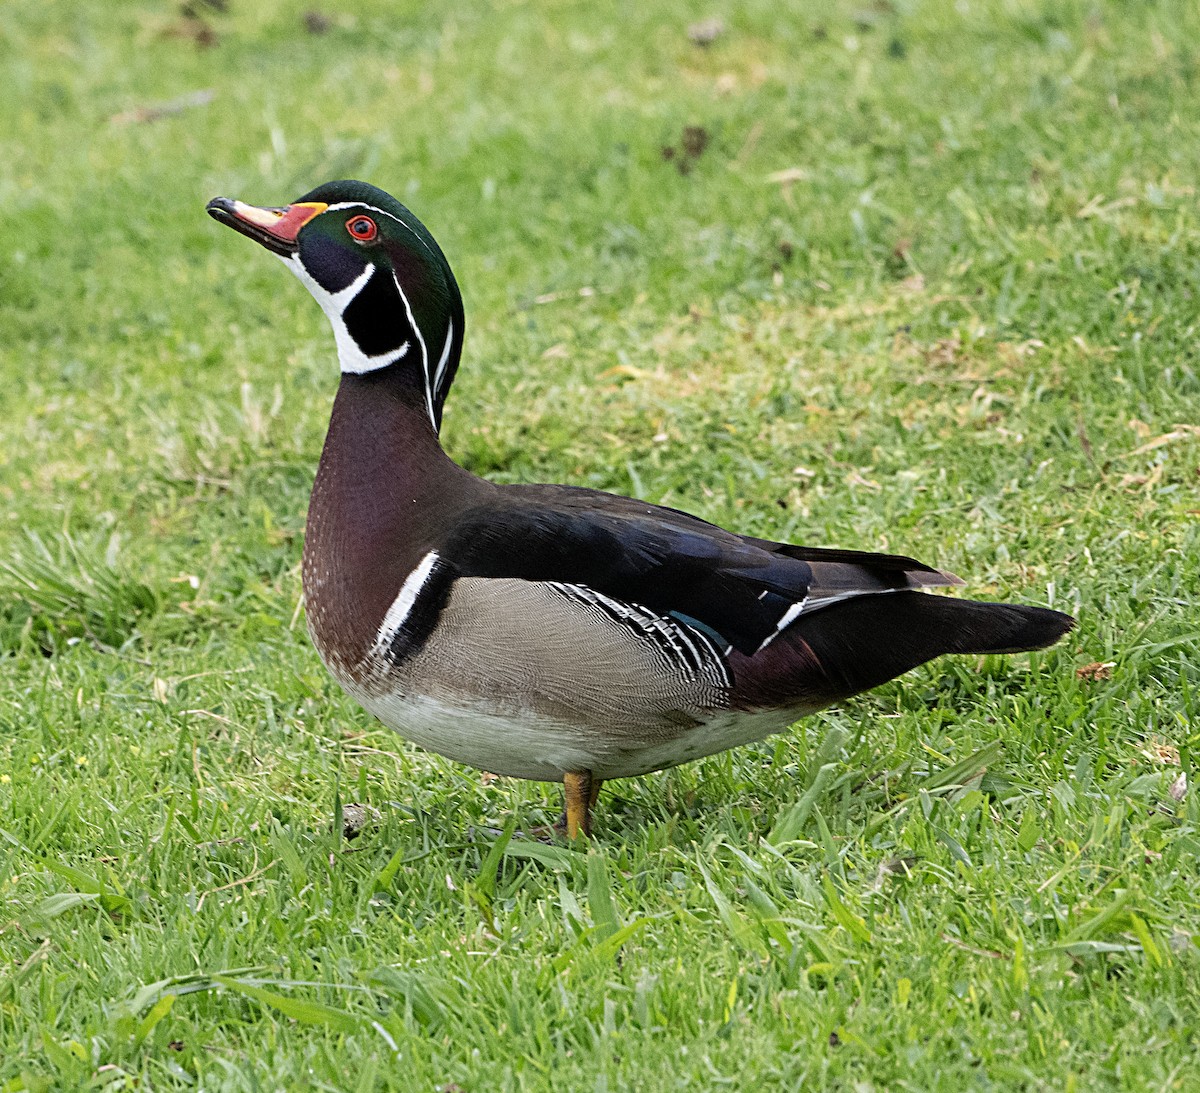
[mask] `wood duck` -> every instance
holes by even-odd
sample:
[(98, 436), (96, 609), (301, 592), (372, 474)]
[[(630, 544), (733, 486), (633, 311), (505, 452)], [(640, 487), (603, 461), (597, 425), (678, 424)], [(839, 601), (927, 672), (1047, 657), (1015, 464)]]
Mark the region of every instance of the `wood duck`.
[(499, 485), (476, 477), (451, 461), (438, 443), (443, 406), (459, 364), (464, 331), (462, 298), (447, 260), (426, 227), (394, 197), (363, 182), (335, 180), (282, 208), (260, 208), (223, 197), (211, 200), (208, 213), (278, 255), (318, 301), (332, 325), (342, 373), (308, 511), (302, 570), (309, 632), (321, 657), (340, 685), (382, 722), (422, 748), (500, 775), (565, 783), (565, 833), (590, 834), (591, 811), (603, 780), (642, 775), (762, 738), (827, 705), (881, 684), (941, 654), (1018, 652), (1051, 645), (1074, 626), (1070, 616), (1044, 608), (952, 599), (926, 590), (963, 583), (956, 577), (904, 556), (805, 547), (734, 534), (683, 512), (595, 490), (550, 484)]

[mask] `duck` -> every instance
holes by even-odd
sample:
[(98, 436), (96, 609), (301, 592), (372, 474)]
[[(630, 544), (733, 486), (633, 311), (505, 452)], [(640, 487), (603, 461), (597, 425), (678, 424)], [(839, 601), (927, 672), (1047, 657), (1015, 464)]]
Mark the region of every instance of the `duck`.
[(1075, 625), (1072, 616), (1045, 607), (967, 600), (932, 591), (964, 583), (952, 574), (903, 555), (798, 545), (734, 533), (685, 512), (641, 500), (566, 484), (499, 484), (474, 475), (448, 457), (439, 440), (443, 409), (460, 364), (464, 335), (464, 302), (448, 261), (426, 226), (395, 197), (363, 181), (326, 182), (286, 206), (262, 207), (219, 196), (206, 205), (209, 215), (278, 256), (315, 298), (331, 325), (341, 373), (307, 511), (301, 570), (307, 627), (316, 650), (337, 683), (368, 712), (416, 746), (499, 776), (563, 783), (565, 804), (557, 829), (572, 840), (592, 833), (592, 814), (602, 782), (663, 770), (781, 732), (804, 716), (862, 693), (944, 654), (1012, 653), (1052, 646)]

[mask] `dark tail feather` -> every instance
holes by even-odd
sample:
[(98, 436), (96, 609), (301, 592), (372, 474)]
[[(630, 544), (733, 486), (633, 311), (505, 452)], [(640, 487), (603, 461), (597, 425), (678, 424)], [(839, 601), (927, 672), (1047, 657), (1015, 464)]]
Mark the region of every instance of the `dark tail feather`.
[(1013, 653), (1044, 648), (1057, 642), (1076, 625), (1072, 616), (1051, 609), (1022, 605), (958, 600), (931, 596), (949, 631), (947, 637), (953, 644), (944, 651), (959, 653)]
[(1009, 653), (1042, 648), (1055, 643), (1075, 625), (1073, 617), (1050, 609), (1011, 604), (970, 601), (917, 592), (901, 592), (855, 599), (814, 614), (807, 628), (802, 617), (793, 629), (807, 642), (830, 678), (847, 686), (848, 695), (877, 686), (937, 656), (950, 653), (966, 654)]

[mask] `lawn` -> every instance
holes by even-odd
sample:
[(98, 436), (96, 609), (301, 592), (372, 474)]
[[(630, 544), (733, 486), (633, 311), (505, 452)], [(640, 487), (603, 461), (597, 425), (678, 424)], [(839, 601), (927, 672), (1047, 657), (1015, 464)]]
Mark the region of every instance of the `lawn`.
[[(231, 0), (89, 3), (13, 4), (0, 22), (0, 982), (0, 1090), (117, 1089), (1100, 1089), (1200, 1089), (1200, 797), (1190, 789), (1200, 688), (1200, 9), (1185, 0), (644, 4)], [(279, 205), (335, 177), (361, 177), (392, 191), (429, 225), (453, 263), (467, 301), (467, 347), (442, 434), (453, 457), (496, 481), (570, 481), (684, 508), (748, 534), (913, 555), (966, 577), (969, 593), (1071, 610), (1080, 628), (1050, 652), (941, 661), (765, 741), (670, 772), (606, 785), (589, 847), (545, 846), (522, 833), (557, 816), (560, 787), (493, 778), (408, 747), (338, 692), (306, 638), (298, 569), (305, 508), (338, 371), (320, 309), (269, 255), (204, 216), (214, 194)], [(352, 843), (338, 829), (350, 804), (375, 810)]]

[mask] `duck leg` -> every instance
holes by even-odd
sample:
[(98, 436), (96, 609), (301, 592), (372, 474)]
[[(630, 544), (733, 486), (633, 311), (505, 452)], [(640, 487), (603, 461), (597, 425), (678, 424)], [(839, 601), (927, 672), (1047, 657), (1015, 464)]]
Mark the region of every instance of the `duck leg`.
[(603, 779), (594, 779), (590, 771), (564, 773), (565, 803), (564, 811), (556, 827), (565, 832), (569, 840), (574, 840), (581, 833), (586, 837), (591, 835), (591, 810), (596, 803)]

